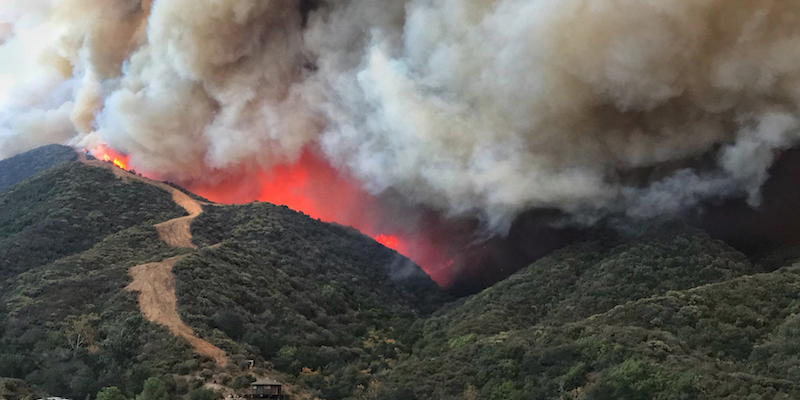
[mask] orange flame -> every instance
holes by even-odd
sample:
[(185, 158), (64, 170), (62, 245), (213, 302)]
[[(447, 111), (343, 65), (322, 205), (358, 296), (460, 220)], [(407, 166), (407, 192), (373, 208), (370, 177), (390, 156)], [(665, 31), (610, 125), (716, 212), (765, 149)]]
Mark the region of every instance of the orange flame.
[(101, 145), (92, 151), (92, 155), (96, 158), (101, 159), (107, 162), (112, 162), (116, 166), (122, 169), (126, 170), (130, 170), (129, 165), (130, 156), (120, 154), (109, 148), (105, 146)]
[(214, 185), (201, 183), (187, 184), (187, 189), (218, 203), (239, 204), (255, 200), (286, 206), (314, 218), (327, 222), (334, 222), (355, 228), (385, 246), (394, 250), (415, 262), (438, 284), (447, 286), (452, 278), (448, 268), (452, 258), (446, 255), (442, 248), (433, 244), (438, 239), (440, 243), (442, 238), (433, 238), (421, 228), (407, 227), (399, 228), (395, 221), (382, 208), (379, 200), (362, 189), (356, 181), (342, 175), (327, 162), (310, 151), (304, 151), (297, 161), (291, 164), (278, 165), (268, 171), (260, 172), (254, 180), (252, 174), (242, 173)]
[[(255, 200), (286, 206), (314, 218), (327, 222), (334, 222), (355, 228), (385, 246), (407, 257), (423, 268), (434, 281), (443, 286), (449, 285), (452, 278), (449, 268), (454, 261), (436, 243), (442, 243), (442, 233), (427, 232), (424, 228), (414, 227), (399, 228), (381, 207), (379, 200), (362, 189), (356, 181), (343, 176), (324, 160), (309, 151), (304, 151), (295, 163), (275, 166), (272, 170), (255, 173), (242, 172), (213, 185), (195, 182), (184, 183), (187, 189), (217, 203), (230, 204), (241, 204)], [(94, 156), (129, 171), (130, 157), (116, 152), (106, 146), (99, 146), (91, 151)], [(155, 171), (145, 171), (148, 176)]]
[(398, 239), (396, 236), (380, 234), (374, 237), (374, 241), (375, 240), (386, 247), (397, 250), (398, 244)]

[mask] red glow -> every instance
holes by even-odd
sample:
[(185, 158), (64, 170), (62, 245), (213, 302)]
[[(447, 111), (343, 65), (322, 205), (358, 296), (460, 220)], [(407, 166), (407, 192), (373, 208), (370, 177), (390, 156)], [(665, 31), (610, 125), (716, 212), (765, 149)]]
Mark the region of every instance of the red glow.
[[(439, 285), (448, 286), (453, 278), (451, 268), (454, 259), (444, 250), (449, 234), (406, 220), (417, 214), (407, 209), (389, 212), (379, 200), (362, 189), (358, 182), (343, 176), (328, 163), (310, 151), (305, 151), (295, 163), (279, 165), (268, 171), (234, 173), (224, 170), (225, 178), (214, 184), (199, 182), (182, 182), (187, 189), (212, 201), (224, 204), (242, 204), (256, 200), (285, 206), (326, 222), (333, 222), (352, 227), (373, 238), (381, 244), (409, 258), (422, 268)], [(96, 158), (112, 163), (122, 169), (129, 170), (130, 157), (116, 152), (105, 146), (100, 146), (90, 151)]]
[(381, 244), (389, 248), (397, 250), (398, 242), (398, 238), (395, 236), (381, 234), (378, 235), (374, 237), (374, 239)]
[(286, 206), (314, 218), (353, 227), (384, 245), (407, 257), (423, 268), (434, 281), (443, 286), (449, 285), (451, 278), (449, 268), (453, 259), (434, 242), (442, 243), (444, 239), (424, 230), (411, 221), (405, 221), (405, 215), (392, 215), (383, 208), (379, 200), (362, 189), (356, 181), (343, 176), (325, 161), (310, 151), (305, 151), (295, 163), (276, 166), (270, 170), (253, 175), (244, 173), (216, 184), (191, 183), (184, 185), (191, 191), (218, 203), (239, 204), (256, 200)]
[(111, 149), (101, 145), (96, 148), (92, 150), (92, 154), (95, 158), (100, 159), (107, 162), (112, 162), (116, 166), (120, 168), (125, 170), (129, 170), (129, 164), (130, 158), (129, 156), (120, 154)]

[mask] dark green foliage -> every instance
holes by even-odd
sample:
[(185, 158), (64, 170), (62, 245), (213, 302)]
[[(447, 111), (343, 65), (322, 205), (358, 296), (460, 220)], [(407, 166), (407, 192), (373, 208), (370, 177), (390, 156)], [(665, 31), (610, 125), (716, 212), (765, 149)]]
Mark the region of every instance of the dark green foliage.
[(575, 321), (612, 308), (620, 303), (674, 290), (687, 289), (701, 284), (719, 281), (755, 271), (746, 257), (721, 242), (712, 240), (699, 231), (680, 225), (674, 225), (646, 231), (642, 234), (626, 238), (603, 237), (568, 247), (538, 261), (529, 267), (473, 297), (447, 314), (447, 318), (434, 322), (447, 324), (450, 337), (472, 333), (493, 334), (512, 329), (524, 328), (543, 321), (558, 324)]
[(122, 393), (119, 388), (111, 386), (113, 387), (106, 387), (97, 393), (96, 400), (126, 400), (126, 397)]
[(391, 400), (416, 400), (417, 398), (413, 391), (409, 389), (401, 389), (399, 390), (387, 395), (384, 399)]
[(110, 171), (75, 162), (55, 167), (36, 176), (0, 195), (0, 255), (0, 280), (4, 278), (47, 263), (59, 258), (87, 250), (107, 235), (141, 224), (152, 224), (185, 215), (185, 211), (173, 202), (170, 194), (153, 186), (135, 181), (123, 182)]
[(214, 315), (212, 319), (212, 325), (213, 327), (221, 330), (234, 340), (239, 340), (246, 332), (246, 328), (243, 319), (238, 315), (229, 311), (223, 311)]
[(591, 399), (643, 400), (651, 400), (653, 394), (658, 392), (663, 389), (660, 380), (660, 371), (655, 367), (643, 361), (632, 359), (627, 359), (604, 374), (603, 379), (596, 385), (591, 388), (587, 397)]
[(149, 377), (144, 383), (142, 392), (136, 396), (135, 400), (169, 400), (170, 398), (166, 385), (163, 381), (156, 377)]
[[(119, 387), (130, 397), (141, 390), (141, 383), (154, 372), (169, 372), (174, 365), (193, 356), (185, 343), (175, 338), (165, 329), (146, 322), (137, 308), (135, 294), (123, 290), (128, 283), (127, 271), (131, 266), (163, 259), (180, 252), (163, 244), (153, 226), (142, 226), (128, 229), (109, 236), (89, 250), (27, 271), (8, 281), (9, 290), (0, 296), (4, 309), (0, 341), (0, 366), (0, 373), (8, 376), (24, 378), (51, 393), (74, 398), (83, 398), (90, 393), (96, 393), (101, 387), (112, 385)], [(69, 345), (64, 323), (72, 317), (90, 316), (93, 344), (97, 350), (89, 351), (89, 343), (76, 349)]]
[(413, 355), (376, 378), (382, 382), (380, 391), (361, 398), (378, 399), (412, 387), (418, 398), (441, 399), (462, 394), (471, 385), (480, 389), (480, 398), (525, 399), (729, 399), (787, 399), (800, 397), (797, 363), (800, 347), (792, 344), (800, 329), (796, 316), (800, 302), (800, 266), (760, 274), (741, 254), (693, 229), (675, 227), (624, 239), (602, 239), (572, 246), (542, 260), (505, 281), (425, 321), (424, 337), (416, 343)]
[(252, 382), (256, 381), (256, 378), (251, 375), (247, 374), (243, 374), (238, 376), (234, 378), (230, 386), (235, 389), (240, 389), (248, 387)]
[(25, 400), (37, 398), (41, 398), (45, 396), (44, 392), (35, 387), (31, 387), (22, 379), (0, 378), (0, 399), (9, 400)]
[[(122, 290), (129, 282), (127, 270), (134, 265), (159, 260), (185, 251), (170, 248), (162, 242), (152, 224), (186, 214), (171, 199), (170, 194), (149, 185), (133, 181), (125, 183), (106, 170), (70, 162), (42, 172), (0, 195), (0, 288), (0, 376), (21, 378), (59, 396), (82, 398), (98, 392), (103, 386), (118, 386), (130, 397), (141, 390), (141, 383), (154, 371), (167, 372), (172, 365), (191, 356), (186, 344), (174, 338), (166, 329), (147, 323), (137, 308), (135, 295)], [(82, 328), (91, 340), (81, 343), (71, 343), (70, 333), (76, 320), (86, 321)]]
[[(241, 351), (263, 357), (281, 371), (300, 376), (303, 368), (315, 371), (302, 379), (327, 399), (346, 399), (357, 386), (368, 384), (370, 375), (387, 367), (386, 359), (393, 359), (410, 349), (409, 332), (414, 320), (442, 305), (448, 299), (420, 269), (367, 237), (349, 229), (315, 221), (286, 208), (262, 203), (241, 206), (209, 207), (192, 225), (195, 242), (203, 244), (223, 243), (217, 247), (206, 247), (175, 265), (179, 310), (184, 320), (217, 345), (231, 352)], [(233, 339), (243, 341), (246, 345), (240, 348), (221, 338), (215, 342), (214, 327)]]
[[(170, 248), (162, 242), (152, 224), (185, 215), (164, 191), (135, 181), (123, 182), (107, 170), (73, 162), (47, 170), (0, 195), (0, 250), (0, 286), (0, 375), (21, 378), (56, 395), (80, 399), (113, 385), (127, 398), (148, 396), (152, 388), (143, 388), (143, 381), (152, 376), (170, 377), (165, 382), (169, 395), (210, 396), (200, 390), (203, 380), (172, 378), (172, 373), (211, 377), (218, 373), (213, 364), (193, 354), (184, 341), (174, 337), (166, 329), (146, 322), (137, 308), (136, 295), (123, 290), (129, 284), (128, 269), (135, 265), (161, 260), (191, 250)], [(259, 204), (237, 207), (209, 207), (193, 226), (198, 244), (215, 244), (214, 238), (226, 239), (220, 248), (204, 247), (175, 266), (180, 312), (197, 333), (228, 351), (232, 360), (256, 359), (263, 368), (265, 358), (304, 381), (302, 367), (312, 368), (319, 377), (313, 387), (329, 399), (348, 397), (358, 385), (368, 385), (370, 375), (388, 367), (388, 362), (409, 349), (415, 335), (406, 334), (415, 321), (449, 300), (417, 266), (352, 229), (325, 224), (281, 207)], [(230, 377), (231, 385), (246, 388), (252, 377)]]
[(4, 191), (16, 184), (35, 175), (40, 172), (50, 168), (68, 162), (75, 161), (79, 158), (77, 154), (71, 147), (54, 144), (38, 148), (0, 161), (0, 192)]
[[(105, 170), (72, 163), (46, 170), (0, 194), (0, 372), (0, 397), (13, 399), (50, 394), (80, 399), (100, 391), (99, 398), (157, 400), (182, 397), (189, 400), (216, 400), (220, 394), (202, 388), (212, 378), (244, 392), (255, 377), (243, 370), (255, 359), (253, 374), (280, 376), (272, 368), (286, 372), (280, 378), (323, 399), (528, 400), (544, 399), (623, 400), (800, 399), (800, 265), (786, 266), (798, 252), (789, 248), (761, 257), (755, 267), (741, 254), (702, 233), (678, 224), (645, 229), (635, 234), (600, 235), (558, 251), (479, 294), (452, 303), (417, 266), (350, 228), (321, 223), (288, 209), (261, 203), (230, 207), (210, 206), (191, 224), (197, 251), (170, 248), (160, 240), (153, 224), (184, 215), (166, 192), (138, 182), (124, 183)], [(129, 267), (190, 252), (175, 268), (179, 313), (197, 334), (227, 351), (232, 364), (222, 370), (163, 328), (146, 322), (137, 307), (135, 294), (126, 291)], [(79, 331), (84, 341), (73, 341)]]
[[(206, 206), (204, 212), (191, 224), (194, 241), (199, 245), (213, 245), (228, 240), (260, 257), (266, 257), (275, 267), (302, 277), (332, 278), (336, 281), (348, 280), (347, 284), (360, 290), (377, 291), (376, 295), (387, 295), (391, 302), (408, 304), (424, 313), (431, 313), (449, 299), (423, 271), (407, 259), (353, 229), (314, 220), (284, 206), (277, 206), (266, 203), (252, 203), (247, 205), (226, 207)], [(333, 287), (328, 292), (328, 302), (337, 303), (343, 291)]]
[(217, 400), (222, 397), (219, 393), (203, 388), (198, 388), (190, 391), (186, 397), (187, 400)]

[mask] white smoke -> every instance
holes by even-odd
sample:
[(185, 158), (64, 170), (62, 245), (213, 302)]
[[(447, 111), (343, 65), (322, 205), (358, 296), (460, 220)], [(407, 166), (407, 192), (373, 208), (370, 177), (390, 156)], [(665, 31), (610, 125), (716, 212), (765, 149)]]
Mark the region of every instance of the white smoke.
[(796, 24), (800, 0), (727, 2), (720, 0), (407, 0), (328, 0), (304, 18), (300, 0), (158, 0), (153, 3), (130, 0), (15, 1), (0, 6), (0, 71), (0, 158), (49, 142), (67, 141), (90, 148), (102, 143), (130, 155), (133, 168), (156, 171), (175, 180), (206, 179), (215, 171), (261, 169), (296, 159), (305, 146), (319, 147), (337, 167), (355, 175), (375, 194), (390, 189), (414, 201), (456, 214), (480, 215), (493, 228), (502, 230), (523, 210), (539, 207), (557, 208), (588, 221), (612, 212), (641, 217), (678, 212), (709, 198), (744, 194), (754, 205), (776, 155), (800, 140), (800, 25)]

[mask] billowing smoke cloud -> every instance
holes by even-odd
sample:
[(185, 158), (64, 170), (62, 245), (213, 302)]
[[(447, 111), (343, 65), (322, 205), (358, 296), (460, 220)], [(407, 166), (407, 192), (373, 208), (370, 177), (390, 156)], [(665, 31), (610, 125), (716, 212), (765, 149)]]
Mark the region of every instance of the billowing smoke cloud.
[(374, 194), (390, 189), (411, 200), (456, 215), (478, 215), (492, 228), (503, 231), (520, 212), (536, 207), (557, 208), (588, 222), (613, 212), (642, 217), (677, 212), (709, 198), (743, 195), (754, 205), (775, 156), (800, 140), (798, 104), (800, 97), (800, 1), (636, 0), (328, 0), (144, 0), (18, 0), (0, 4), (0, 158), (48, 142), (67, 142), (90, 148), (102, 143), (130, 155), (133, 168), (156, 171), (174, 180), (214, 179), (227, 171), (261, 170), (297, 159), (307, 147), (320, 151), (338, 168), (358, 178)]

